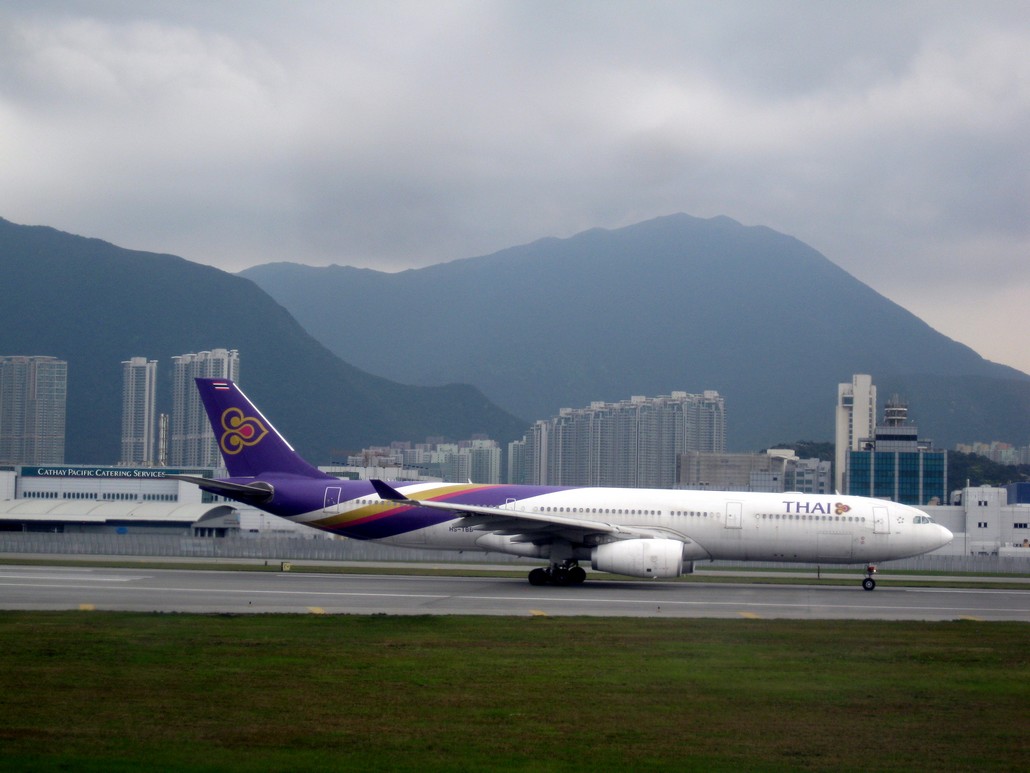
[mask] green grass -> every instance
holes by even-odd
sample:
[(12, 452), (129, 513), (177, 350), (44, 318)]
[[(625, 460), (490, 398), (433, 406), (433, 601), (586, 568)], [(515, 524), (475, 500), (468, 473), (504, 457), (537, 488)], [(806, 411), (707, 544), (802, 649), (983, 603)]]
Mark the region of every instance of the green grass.
[(11, 770), (498, 770), (897, 771), (1030, 769), (1030, 626), (1019, 623), (814, 622), (627, 619), (339, 616), (220, 616), (90, 613), (0, 612), (0, 769)]

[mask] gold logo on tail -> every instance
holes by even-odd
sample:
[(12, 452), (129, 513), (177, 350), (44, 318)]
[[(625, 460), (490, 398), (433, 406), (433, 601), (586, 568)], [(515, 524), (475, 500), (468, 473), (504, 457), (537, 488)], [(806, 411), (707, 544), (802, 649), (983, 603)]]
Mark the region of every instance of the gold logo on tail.
[(245, 447), (256, 445), (267, 435), (268, 431), (262, 422), (257, 418), (245, 416), (239, 408), (231, 407), (224, 411), (221, 418), (223, 432), (220, 439), (220, 447), (223, 453), (229, 455), (234, 455), (240, 452)]

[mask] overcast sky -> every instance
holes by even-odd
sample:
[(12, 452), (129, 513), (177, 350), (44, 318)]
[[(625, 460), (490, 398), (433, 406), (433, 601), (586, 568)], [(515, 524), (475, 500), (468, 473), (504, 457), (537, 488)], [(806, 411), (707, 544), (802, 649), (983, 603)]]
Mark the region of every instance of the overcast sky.
[(707, 218), (722, 213), (749, 225), (765, 225), (803, 240), (867, 284), (990, 359), (1030, 371), (1030, 5), (1024, 0), (1007, 2), (775, 0), (584, 2), (537, 1), (189, 2), (5, 0), (0, 6), (0, 217), (109, 240), (123, 247), (172, 253), (233, 271), (264, 262), (338, 263), (392, 270), (484, 254), (546, 236), (566, 237), (592, 227), (616, 228), (676, 211)]

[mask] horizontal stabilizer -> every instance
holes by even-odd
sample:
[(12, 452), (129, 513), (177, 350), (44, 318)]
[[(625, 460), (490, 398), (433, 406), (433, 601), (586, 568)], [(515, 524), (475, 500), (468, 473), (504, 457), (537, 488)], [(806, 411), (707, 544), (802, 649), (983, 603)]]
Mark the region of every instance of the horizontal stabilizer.
[(164, 477), (184, 481), (195, 484), (203, 490), (235, 500), (258, 504), (270, 501), (275, 493), (269, 484), (261, 482), (253, 484), (240, 484), (197, 476), (172, 474)]

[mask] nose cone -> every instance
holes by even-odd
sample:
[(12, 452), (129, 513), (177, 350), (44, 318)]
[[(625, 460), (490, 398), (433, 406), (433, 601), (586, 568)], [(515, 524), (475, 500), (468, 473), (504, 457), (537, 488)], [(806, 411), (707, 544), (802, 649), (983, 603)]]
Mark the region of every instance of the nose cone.
[(934, 549), (942, 547), (949, 544), (953, 540), (954, 536), (950, 530), (939, 524), (934, 524), (938, 532), (937, 539)]

